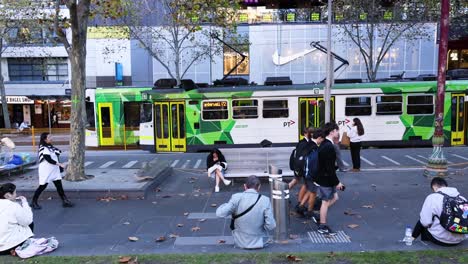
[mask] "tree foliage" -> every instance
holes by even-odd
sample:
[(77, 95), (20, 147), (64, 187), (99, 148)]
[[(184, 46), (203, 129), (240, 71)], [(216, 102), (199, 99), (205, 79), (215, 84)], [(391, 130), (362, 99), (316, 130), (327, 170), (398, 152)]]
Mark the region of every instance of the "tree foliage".
[(153, 0), (122, 0), (123, 24), (129, 28), (131, 38), (136, 39), (145, 50), (164, 67), (171, 78), (176, 79), (178, 84), (193, 64), (222, 51), (222, 46), (215, 42), (210, 43), (212, 33), (224, 35), (235, 31), (237, 11), (240, 7), (240, 0)]
[(367, 76), (370, 81), (375, 81), (381, 64), (388, 53), (397, 41), (403, 38), (410, 42), (414, 40), (428, 38), (434, 33), (429, 32), (425, 26), (426, 23), (437, 21), (438, 9), (438, 1), (433, 0), (337, 0), (334, 3), (334, 9), (335, 19), (340, 29), (341, 40), (350, 39), (354, 45), (358, 48), (367, 70)]

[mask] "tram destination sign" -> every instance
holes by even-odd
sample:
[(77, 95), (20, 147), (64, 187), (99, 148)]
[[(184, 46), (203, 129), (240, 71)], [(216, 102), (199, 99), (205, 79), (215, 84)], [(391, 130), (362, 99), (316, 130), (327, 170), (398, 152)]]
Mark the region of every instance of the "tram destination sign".
[(209, 101), (207, 102), (203, 102), (203, 108), (206, 109), (212, 109), (227, 108), (227, 101)]

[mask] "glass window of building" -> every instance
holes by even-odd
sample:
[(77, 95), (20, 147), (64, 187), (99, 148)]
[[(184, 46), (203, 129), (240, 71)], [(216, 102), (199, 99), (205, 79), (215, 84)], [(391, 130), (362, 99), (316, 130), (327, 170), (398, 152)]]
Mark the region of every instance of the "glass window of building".
[(64, 81), (68, 79), (68, 65), (67, 58), (12, 58), (8, 60), (8, 70), (10, 81)]
[(202, 104), (202, 119), (205, 120), (223, 120), (228, 119), (228, 102), (224, 100), (220, 101), (203, 101)]
[(245, 56), (244, 62), (240, 63), (242, 60), (242, 56), (225, 45), (224, 49), (224, 53), (223, 57), (224, 61), (224, 75), (228, 74), (239, 62), (240, 64), (230, 75), (249, 75), (250, 71), (249, 62), (249, 45), (235, 45), (234, 49), (235, 48)]
[(354, 97), (346, 98), (345, 115), (348, 116), (366, 116), (371, 115), (372, 111), (371, 102), (371, 97), (367, 97), (361, 96), (363, 97)]

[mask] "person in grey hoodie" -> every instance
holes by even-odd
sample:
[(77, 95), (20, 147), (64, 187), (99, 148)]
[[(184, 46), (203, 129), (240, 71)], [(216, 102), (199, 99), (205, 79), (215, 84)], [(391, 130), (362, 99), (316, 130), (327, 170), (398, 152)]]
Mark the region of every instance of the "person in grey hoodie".
[(237, 193), (232, 196), (228, 203), (222, 204), (216, 211), (216, 215), (219, 217), (227, 217), (233, 214), (238, 215), (242, 213), (253, 205), (252, 209), (245, 214), (236, 219), (234, 224), (235, 228), (232, 232), (235, 245), (238, 247), (246, 249), (256, 249), (264, 247), (264, 243), (263, 238), (268, 230), (272, 230), (277, 226), (273, 216), (270, 198), (259, 194), (260, 180), (255, 176), (248, 177), (244, 186), (245, 191), (241, 193)]
[[(418, 238), (421, 234), (421, 240), (426, 241), (430, 241), (437, 245), (446, 246), (452, 246), (457, 245), (467, 238), (462, 234), (458, 234), (447, 231), (440, 223), (439, 218), (442, 212), (444, 196), (437, 192), (441, 192), (449, 196), (454, 197), (459, 196), (457, 188), (449, 187), (444, 178), (436, 177), (431, 180), (431, 188), (434, 193), (427, 195), (420, 213), (420, 219), (415, 226), (412, 235), (413, 240)], [(463, 196), (462, 198), (466, 200)]]

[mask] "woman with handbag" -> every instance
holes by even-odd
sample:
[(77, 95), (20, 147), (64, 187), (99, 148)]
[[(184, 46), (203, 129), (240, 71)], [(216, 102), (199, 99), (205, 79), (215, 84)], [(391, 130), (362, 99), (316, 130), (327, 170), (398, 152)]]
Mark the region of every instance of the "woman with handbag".
[(348, 126), (348, 131), (347, 135), (349, 136), (350, 140), (350, 148), (353, 167), (352, 171), (355, 172), (359, 172), (360, 170), (360, 159), (361, 141), (363, 137), (364, 133), (364, 129), (362, 123), (359, 118), (355, 118), (354, 117), (353, 122), (351, 127)]
[(64, 164), (59, 162), (59, 158), (61, 151), (57, 148), (52, 145), (52, 136), (46, 132), (41, 134), (40, 139), (39, 151), (38, 155), (39, 163), (39, 186), (35, 192), (32, 200), (31, 207), (36, 210), (42, 208), (38, 203), (39, 196), (46, 188), (49, 183), (53, 182), (62, 201), (63, 207), (73, 207), (73, 203), (70, 202), (66, 196), (63, 188), (61, 178), (62, 180), (61, 174), (64, 170)]

